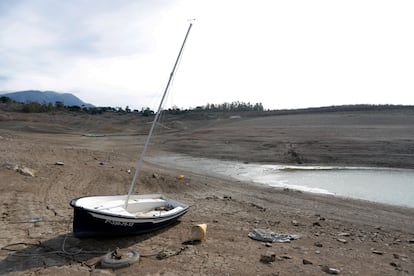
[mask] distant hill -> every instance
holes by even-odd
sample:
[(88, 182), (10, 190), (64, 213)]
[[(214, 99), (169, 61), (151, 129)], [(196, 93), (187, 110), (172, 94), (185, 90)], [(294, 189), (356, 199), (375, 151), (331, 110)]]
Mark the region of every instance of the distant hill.
[(60, 93), (51, 91), (26, 90), (28, 91), (21, 91), (8, 93), (0, 94), (0, 96), (4, 96), (8, 97), (17, 102), (21, 102), (25, 103), (28, 102), (49, 103), (55, 104), (55, 102), (62, 102), (66, 106), (80, 106), (93, 107), (93, 105), (84, 102), (77, 97), (70, 93)]

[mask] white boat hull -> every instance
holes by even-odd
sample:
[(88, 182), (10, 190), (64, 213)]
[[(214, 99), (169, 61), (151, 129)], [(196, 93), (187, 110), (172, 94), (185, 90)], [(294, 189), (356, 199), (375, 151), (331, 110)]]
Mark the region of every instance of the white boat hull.
[(154, 231), (167, 226), (173, 223), (188, 211), (189, 206), (160, 194), (147, 194), (145, 195), (134, 195), (130, 196), (127, 209), (124, 208), (126, 195), (108, 196), (87, 196), (74, 199), (69, 203), (74, 209), (73, 232), (76, 237), (114, 236), (133, 235)]

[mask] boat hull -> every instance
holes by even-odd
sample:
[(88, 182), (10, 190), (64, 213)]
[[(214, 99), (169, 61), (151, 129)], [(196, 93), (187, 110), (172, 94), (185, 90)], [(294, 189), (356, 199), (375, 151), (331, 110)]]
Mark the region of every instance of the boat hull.
[[(129, 214), (122, 214), (108, 210), (103, 211), (96, 207), (91, 207), (94, 205), (81, 204), (87, 200), (92, 201), (98, 198), (104, 202), (105, 198), (109, 202), (114, 199), (119, 200), (120, 196), (106, 196), (108, 197), (97, 196), (83, 197), (72, 200), (69, 204), (74, 208), (73, 227), (73, 232), (74, 236), (79, 238), (102, 237), (109, 237), (135, 235), (146, 233), (158, 230), (168, 226), (174, 223), (189, 210), (189, 206), (183, 203), (167, 198), (163, 195), (145, 195), (147, 200), (152, 196), (155, 198), (161, 198), (168, 206), (174, 210), (161, 215), (140, 215), (132, 216)], [(99, 204), (93, 203), (97, 206)]]

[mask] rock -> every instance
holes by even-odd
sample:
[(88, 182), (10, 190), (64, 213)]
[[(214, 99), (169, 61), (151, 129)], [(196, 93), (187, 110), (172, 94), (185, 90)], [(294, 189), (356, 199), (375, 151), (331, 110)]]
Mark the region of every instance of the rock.
[(309, 265), (307, 264), (311, 265), (314, 264), (312, 262), (306, 259), (302, 259), (304, 260), (302, 261), (304, 265)]
[(350, 235), (350, 233), (342, 232), (343, 233), (338, 233), (338, 236), (349, 237)]
[(315, 222), (311, 225), (321, 227), (321, 224), (319, 222)]
[(19, 167), (15, 170), (18, 172), (23, 175), (28, 176), (34, 177), (35, 175), (35, 171), (32, 169), (25, 167)]
[[(92, 258), (83, 262), (83, 264), (91, 268), (95, 268), (95, 266), (99, 264), (101, 260), (101, 257), (96, 257)], [(95, 274), (98, 275), (100, 274)]]
[(375, 254), (379, 255), (383, 255), (383, 252), (375, 250), (372, 250), (372, 253)]
[(394, 262), (391, 262), (390, 265), (394, 267), (395, 267), (396, 270), (401, 271), (402, 270), (401, 265)]
[(321, 253), (318, 249), (317, 251), (316, 249), (315, 254), (320, 254)]
[(322, 268), (321, 268), (323, 272), (333, 275), (338, 275), (340, 273), (339, 269), (331, 268), (327, 266), (322, 266)]
[(293, 258), (289, 255), (281, 255), (280, 258), (285, 259), (291, 259)]
[(276, 254), (273, 252), (266, 252), (266, 253), (261, 255), (260, 261), (267, 264), (275, 261), (276, 259)]
[(56, 165), (63, 166), (64, 164), (64, 162), (59, 161), (54, 164)]
[(337, 242), (338, 241), (345, 244), (348, 242), (346, 239), (337, 238)]
[(408, 259), (408, 256), (404, 255), (399, 255), (401, 254), (394, 253), (393, 256), (395, 259), (399, 259), (405, 261), (409, 260)]
[(292, 220), (291, 222), (293, 226), (299, 226), (299, 224), (296, 220)]
[(323, 244), (320, 242), (318, 241), (313, 244), (317, 247), (323, 247)]
[(268, 243), (264, 243), (265, 247), (272, 247), (272, 244), (267, 242)]

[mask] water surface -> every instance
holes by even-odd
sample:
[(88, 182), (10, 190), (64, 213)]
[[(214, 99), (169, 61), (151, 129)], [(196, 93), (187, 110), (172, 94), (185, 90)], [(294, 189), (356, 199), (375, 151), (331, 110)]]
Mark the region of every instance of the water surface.
[(191, 171), (197, 173), (222, 177), (226, 177), (247, 182), (253, 182), (280, 188), (286, 188), (314, 193), (328, 194), (389, 204), (414, 208), (414, 170), (402, 169), (360, 167), (316, 166), (296, 166), (260, 164), (251, 163), (247, 164), (233, 161), (225, 161), (202, 158), (198, 158), (182, 155), (167, 155), (163, 156), (151, 157), (146, 158), (148, 161), (179, 169)]

